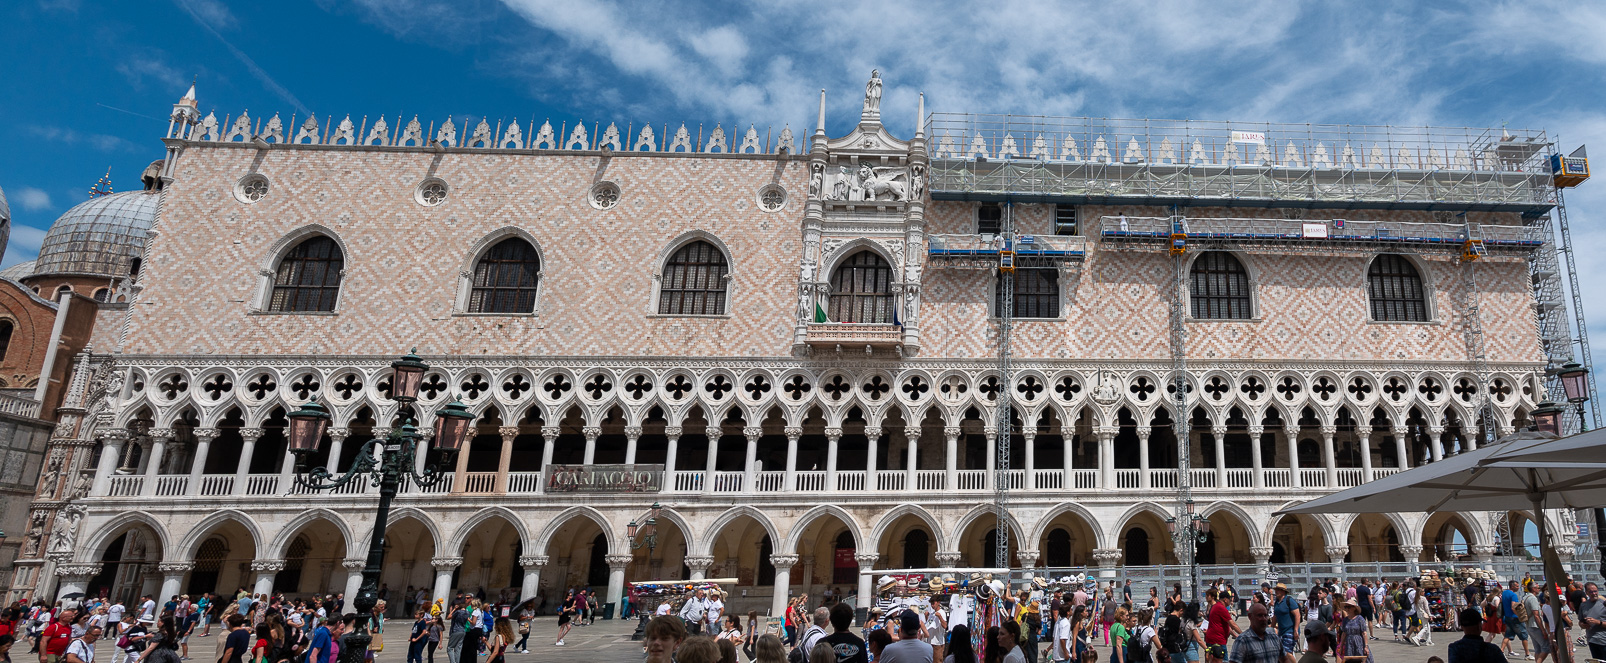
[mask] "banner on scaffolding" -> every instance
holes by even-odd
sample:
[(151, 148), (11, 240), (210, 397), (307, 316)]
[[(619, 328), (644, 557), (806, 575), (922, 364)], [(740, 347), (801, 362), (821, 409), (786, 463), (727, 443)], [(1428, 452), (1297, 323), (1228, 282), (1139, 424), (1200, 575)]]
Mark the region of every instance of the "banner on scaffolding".
[(661, 492), (663, 485), (665, 465), (628, 464), (595, 464), (591, 465), (549, 465), (544, 488), (549, 493), (568, 492), (609, 492), (638, 493)]
[(1302, 237), (1306, 239), (1325, 239), (1329, 237), (1328, 226), (1326, 223), (1316, 222), (1306, 222), (1302, 224)]
[(1263, 132), (1237, 131), (1231, 131), (1231, 142), (1235, 143), (1261, 145), (1265, 144), (1267, 135)]

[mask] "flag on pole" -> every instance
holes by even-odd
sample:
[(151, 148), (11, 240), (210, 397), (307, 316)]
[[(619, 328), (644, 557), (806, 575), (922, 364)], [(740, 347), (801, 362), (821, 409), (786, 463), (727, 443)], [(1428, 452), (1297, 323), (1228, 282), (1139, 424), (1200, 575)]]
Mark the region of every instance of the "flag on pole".
[(827, 322), (827, 317), (825, 312), (819, 303), (817, 301), (816, 304), (815, 316), (814, 322), (819, 323), (823, 323)]

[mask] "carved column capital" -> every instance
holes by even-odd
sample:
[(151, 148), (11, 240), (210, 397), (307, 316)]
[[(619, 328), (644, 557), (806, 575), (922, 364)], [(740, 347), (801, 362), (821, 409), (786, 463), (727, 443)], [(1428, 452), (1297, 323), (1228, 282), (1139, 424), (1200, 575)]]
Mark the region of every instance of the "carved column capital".
[(1262, 564), (1266, 563), (1274, 552), (1274, 548), (1268, 546), (1264, 547), (1256, 546), (1249, 549), (1251, 555), (1257, 563)]
[(1354, 429), (1355, 434), (1360, 437), (1369, 437), (1373, 430), (1371, 426), (1367, 425), (1357, 425)]
[(770, 561), (777, 571), (788, 570), (799, 561), (799, 555), (793, 554), (771, 554)]
[(250, 561), (250, 570), (260, 573), (276, 573), (285, 570), (287, 565), (285, 560), (263, 559)]
[(196, 428), (192, 430), (192, 434), (198, 443), (209, 443), (220, 435), (220, 430), (216, 428)]
[(719, 426), (715, 425), (713, 426), (709, 426), (705, 428), (705, 435), (711, 440), (717, 440), (723, 436), (723, 429)]
[(879, 440), (883, 434), (883, 429), (879, 426), (866, 426), (863, 433), (870, 439)]
[(173, 428), (154, 428), (147, 431), (146, 435), (154, 441), (165, 441), (173, 439), (176, 434)]
[(1284, 426), (1283, 430), (1286, 437), (1290, 439), (1296, 439), (1299, 435), (1301, 429), (1295, 422)]
[(446, 570), (460, 567), (464, 561), (462, 557), (436, 557), (431, 559), (431, 566), (437, 570)]
[(1137, 436), (1140, 440), (1147, 440), (1152, 434), (1152, 427), (1145, 425), (1136, 427), (1135, 432)]
[(1253, 438), (1258, 439), (1264, 432), (1264, 426), (1260, 424), (1251, 424), (1247, 429), (1247, 433)]
[(596, 426), (586, 426), (582, 428), (582, 433), (585, 437), (588, 443), (594, 442), (601, 435), (601, 428)]
[(1325, 438), (1331, 438), (1337, 433), (1337, 426), (1330, 424), (1324, 424), (1319, 427), (1320, 434)]
[(264, 429), (247, 427), (239, 429), (239, 433), (245, 442), (252, 443), (262, 437), (265, 433)]
[(639, 439), (643, 432), (643, 428), (640, 426), (626, 426), (623, 430), (628, 439)]
[(1117, 548), (1110, 548), (1106, 549), (1097, 549), (1093, 550), (1092, 555), (1099, 567), (1115, 567), (1119, 562), (1123, 554), (1121, 550)]
[(1346, 555), (1348, 555), (1350, 550), (1348, 546), (1326, 546), (1324, 550), (1332, 563), (1341, 563)]
[(783, 432), (787, 438), (789, 442), (795, 442), (799, 440), (803, 433), (803, 429), (801, 427), (789, 426), (784, 428)]
[(547, 555), (524, 555), (519, 557), (519, 564), (527, 569), (532, 568), (542, 568), (546, 566), (550, 563), (550, 557)]
[(108, 443), (121, 443), (127, 441), (130, 436), (129, 430), (124, 429), (106, 429), (98, 432), (98, 438)]
[(1423, 546), (1419, 545), (1400, 545), (1399, 549), (1401, 553), (1408, 561), (1412, 561), (1418, 559), (1424, 550)]
[(944, 435), (950, 440), (956, 440), (962, 433), (962, 428), (958, 426), (944, 426)]
[(541, 427), (541, 435), (547, 440), (554, 440), (560, 436), (561, 430), (559, 426), (553, 425)]
[(830, 442), (837, 442), (844, 433), (843, 429), (840, 427), (825, 427), (824, 432)]
[(189, 572), (194, 569), (196, 563), (190, 562), (164, 562), (158, 564), (158, 571), (164, 574), (171, 575), (177, 575)]
[(633, 556), (629, 554), (609, 554), (604, 557), (605, 564), (606, 562), (611, 570), (623, 570), (633, 560)]
[(910, 441), (914, 441), (919, 439), (921, 435), (921, 427), (917, 424), (913, 425), (907, 425), (903, 427), (903, 434), (906, 439)]
[(666, 426), (664, 429), (664, 434), (668, 437), (673, 439), (680, 437), (683, 433), (683, 428), (680, 426)]
[(948, 567), (956, 567), (960, 562), (962, 555), (959, 551), (937, 551), (935, 557), (939, 566)]
[(862, 569), (873, 568), (875, 564), (879, 559), (879, 553), (855, 553), (854, 559)]
[(1040, 551), (1036, 550), (1017, 550), (1015, 556), (1022, 566), (1029, 568), (1036, 567), (1041, 555)]
[(684, 558), (684, 562), (690, 570), (700, 572), (705, 572), (714, 564), (714, 558), (710, 555), (689, 555)]
[(1101, 442), (1112, 440), (1119, 432), (1119, 428), (1115, 426), (1096, 426), (1094, 429), (1095, 434)]
[(366, 559), (362, 558), (344, 558), (341, 562), (342, 567), (351, 571), (360, 571), (366, 567)]
[(1228, 432), (1228, 427), (1223, 424), (1212, 425), (1211, 431), (1212, 435), (1219, 439), (1224, 437)]
[(743, 428), (743, 435), (750, 441), (756, 442), (763, 435), (763, 429), (759, 426), (749, 426)]
[(1552, 546), (1553, 551), (1561, 562), (1565, 563), (1573, 558), (1575, 553), (1574, 546), (1567, 544)]
[(520, 431), (519, 426), (504, 426), (498, 428), (499, 435), (506, 441), (510, 443), (519, 435)]
[(78, 563), (76, 564), (60, 564), (56, 567), (55, 572), (58, 577), (67, 578), (77, 578), (86, 579), (100, 574), (103, 567), (101, 563)]

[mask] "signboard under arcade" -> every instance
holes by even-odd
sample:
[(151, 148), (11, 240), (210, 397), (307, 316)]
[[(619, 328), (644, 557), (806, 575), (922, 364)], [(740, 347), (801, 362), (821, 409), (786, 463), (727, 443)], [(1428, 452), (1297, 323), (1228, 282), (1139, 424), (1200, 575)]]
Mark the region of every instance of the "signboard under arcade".
[(654, 493), (662, 490), (665, 465), (627, 464), (594, 464), (590, 465), (549, 465), (545, 481), (545, 491), (549, 493), (582, 492)]

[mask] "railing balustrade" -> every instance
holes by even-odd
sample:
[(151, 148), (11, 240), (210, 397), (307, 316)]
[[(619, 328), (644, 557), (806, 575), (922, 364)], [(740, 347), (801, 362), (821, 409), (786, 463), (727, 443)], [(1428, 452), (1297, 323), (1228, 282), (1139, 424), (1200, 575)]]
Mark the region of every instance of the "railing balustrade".
[(808, 471), (796, 471), (797, 491), (805, 491), (820, 492), (825, 490), (826, 476), (827, 472), (820, 470), (812, 470)]
[(714, 484), (713, 491), (719, 493), (734, 493), (742, 491), (745, 472), (739, 471), (717, 471), (713, 473), (714, 477)]
[(703, 488), (704, 479), (703, 478), (704, 473), (699, 471), (675, 471), (673, 478), (673, 490), (677, 492), (700, 492)]
[(497, 472), (469, 472), (464, 475), (462, 489), (464, 493), (495, 493), (496, 486)]
[(917, 470), (916, 473), (917, 490), (945, 490), (946, 470)]
[(1213, 468), (1190, 468), (1189, 473), (1189, 480), (1192, 488), (1217, 488), (1217, 471)]
[(1268, 468), (1262, 470), (1264, 479), (1264, 486), (1267, 488), (1287, 488), (1292, 486), (1291, 471), (1287, 468)]
[(755, 491), (760, 492), (780, 492), (784, 490), (785, 484), (785, 471), (762, 471), (757, 473), (756, 479)]
[(1074, 488), (1083, 490), (1090, 489), (1094, 489), (1097, 485), (1098, 470), (1073, 470)]
[(1034, 488), (1040, 490), (1063, 490), (1065, 486), (1065, 473), (1063, 469), (1048, 470), (1038, 469), (1034, 471)]
[(1327, 486), (1327, 471), (1323, 468), (1311, 469), (1303, 468), (1299, 470), (1300, 472), (1300, 478), (1301, 486), (1306, 488)]
[(1003, 480), (1006, 484), (1008, 490), (1025, 490), (1025, 470), (1008, 470), (1003, 473)]
[(866, 483), (866, 473), (864, 470), (850, 471), (844, 471), (840, 470), (836, 472), (836, 479), (837, 483), (836, 490), (841, 491), (864, 491)]
[(225, 496), (231, 494), (234, 486), (234, 474), (225, 474), (223, 475), (203, 475), (199, 491), (201, 496)]
[(1227, 488), (1238, 489), (1246, 489), (1253, 488), (1253, 468), (1231, 468), (1226, 470)]
[(1338, 476), (1338, 487), (1343, 488), (1355, 487), (1360, 485), (1365, 482), (1362, 468), (1340, 468), (1337, 470)]
[(279, 493), (279, 481), (280, 475), (276, 474), (252, 474), (247, 476), (247, 489), (246, 491), (248, 495), (271, 495)]
[(1141, 478), (1140, 476), (1141, 470), (1131, 469), (1115, 469), (1115, 487), (1119, 489), (1135, 489), (1140, 487)]
[(958, 490), (983, 490), (987, 488), (987, 470), (958, 470)]
[(107, 495), (111, 497), (126, 497), (139, 495), (142, 491), (144, 477), (140, 475), (127, 475), (123, 476), (113, 476), (110, 481)]
[(901, 491), (907, 489), (908, 471), (898, 470), (896, 471), (878, 471), (876, 478), (876, 490), (883, 491)]
[(1160, 489), (1175, 489), (1179, 487), (1179, 472), (1176, 468), (1150, 469), (1150, 484), (1151, 488)]
[(188, 475), (159, 475), (157, 478), (155, 494), (159, 496), (167, 497), (185, 495), (188, 483)]
[(508, 494), (528, 494), (540, 492), (543, 482), (543, 472), (508, 472)]

